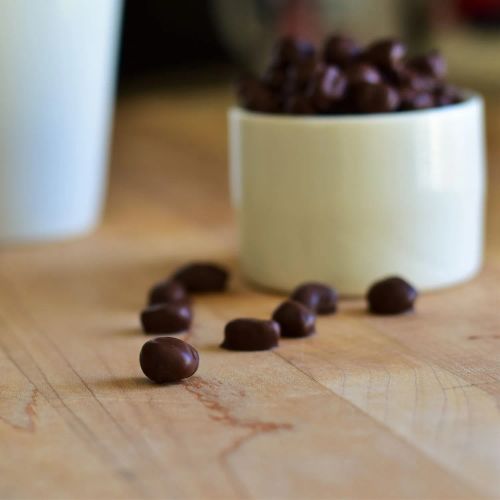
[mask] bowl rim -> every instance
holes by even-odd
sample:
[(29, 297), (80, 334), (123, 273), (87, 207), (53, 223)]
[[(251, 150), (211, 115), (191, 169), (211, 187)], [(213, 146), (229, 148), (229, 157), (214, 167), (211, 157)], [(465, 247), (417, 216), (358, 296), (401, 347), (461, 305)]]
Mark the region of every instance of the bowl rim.
[(482, 106), (484, 101), (483, 97), (479, 93), (466, 89), (464, 91), (465, 99), (461, 102), (438, 107), (419, 110), (400, 111), (394, 112), (362, 114), (328, 115), (296, 115), (258, 112), (245, 109), (238, 105), (234, 105), (229, 108), (228, 113), (231, 116), (239, 116), (244, 119), (249, 119), (271, 123), (269, 122), (296, 124), (308, 123), (309, 124), (342, 123), (359, 123), (387, 121), (396, 122), (442, 115), (447, 115), (465, 110), (472, 107)]

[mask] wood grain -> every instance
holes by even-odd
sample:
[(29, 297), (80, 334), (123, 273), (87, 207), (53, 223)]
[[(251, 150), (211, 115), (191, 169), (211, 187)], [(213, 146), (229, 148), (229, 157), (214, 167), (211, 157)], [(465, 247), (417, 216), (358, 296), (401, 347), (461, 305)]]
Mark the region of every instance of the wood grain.
[[(483, 498), (500, 497), (500, 173), (500, 99), (488, 102), (490, 178), (487, 261), (481, 276), (469, 284), (421, 297), (416, 314), (397, 318), (379, 318), (366, 315), (362, 301), (345, 301), (338, 316), (319, 319), (317, 336), (302, 340), (284, 340), (276, 352), (229, 353), (218, 349), (225, 321), (240, 315), (268, 316), (281, 297), (250, 289), (238, 276), (235, 232), (227, 195), (225, 139), (225, 108), (229, 101), (226, 89), (135, 94), (122, 97), (117, 108), (109, 199), (104, 223), (96, 233), (77, 241), (1, 249), (0, 263), (0, 498)], [(229, 294), (196, 299), (195, 324), (186, 337), (200, 350), (201, 362), (197, 375), (177, 385), (155, 387), (142, 377), (137, 356), (145, 338), (138, 328), (138, 314), (150, 284), (187, 260), (201, 257), (226, 263), (235, 273)]]

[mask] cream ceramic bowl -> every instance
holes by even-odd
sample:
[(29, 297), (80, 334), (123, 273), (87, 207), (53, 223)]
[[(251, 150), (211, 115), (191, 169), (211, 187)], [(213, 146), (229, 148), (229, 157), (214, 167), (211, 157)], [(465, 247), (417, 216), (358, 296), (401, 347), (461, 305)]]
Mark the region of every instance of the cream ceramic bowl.
[(234, 108), (229, 111), (230, 176), (232, 200), (239, 221), (241, 267), (244, 274), (250, 281), (267, 288), (288, 292), (299, 283), (308, 280), (319, 280), (335, 286), (344, 295), (363, 295), (372, 282), (388, 275), (400, 275), (424, 290), (439, 288), (467, 280), (478, 272), (482, 261), (485, 173), (482, 98), (471, 94), (463, 103), (429, 110), (384, 114), (325, 117), (304, 117), (262, 114)]

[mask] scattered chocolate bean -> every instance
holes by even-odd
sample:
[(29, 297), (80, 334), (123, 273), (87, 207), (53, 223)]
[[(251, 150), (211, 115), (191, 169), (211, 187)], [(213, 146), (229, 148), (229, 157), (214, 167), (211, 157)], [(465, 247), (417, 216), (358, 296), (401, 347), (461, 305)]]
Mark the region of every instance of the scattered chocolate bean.
[(354, 92), (356, 106), (359, 112), (366, 113), (385, 113), (393, 111), (398, 108), (400, 101), (398, 93), (395, 89), (385, 84), (377, 84), (364, 83), (356, 85)]
[(361, 54), (362, 50), (358, 42), (349, 37), (341, 35), (331, 35), (324, 44), (323, 57), (326, 63), (342, 66), (345, 66), (354, 61)]
[(296, 338), (309, 336), (315, 333), (315, 315), (309, 308), (298, 302), (291, 300), (287, 300), (280, 305), (274, 312), (272, 316), (273, 320), (280, 325), (281, 332), (281, 336), (286, 337), (292, 337)]
[(150, 340), (144, 344), (140, 352), (140, 365), (143, 372), (149, 379), (156, 383), (176, 382), (191, 376), (197, 371), (199, 364), (199, 355), (196, 349), (187, 343), (177, 338), (169, 337), (160, 337), (155, 339)]
[(201, 262), (189, 264), (176, 271), (173, 275), (172, 279), (182, 284), (188, 292), (197, 293), (222, 292), (226, 289), (229, 274), (227, 270), (218, 265), (210, 263)]
[(371, 286), (367, 294), (367, 298), (370, 312), (381, 315), (389, 315), (398, 314), (412, 310), (417, 297), (417, 291), (413, 286), (400, 277), (391, 277), (375, 283)]
[(146, 307), (141, 313), (140, 317), (142, 326), (145, 333), (177, 333), (187, 330), (190, 326), (192, 319), (192, 313), (189, 305), (182, 303), (158, 303)]
[(325, 284), (314, 282), (308, 282), (297, 287), (292, 293), (290, 297), (293, 301), (299, 302), (317, 314), (331, 314), (336, 312), (337, 308), (338, 296), (335, 289)]
[(375, 42), (367, 48), (366, 52), (362, 55), (364, 60), (382, 69), (391, 69), (395, 68), (400, 64), (401, 64), (406, 54), (406, 46), (400, 40), (394, 39), (384, 39)]
[(176, 281), (172, 280), (166, 280), (156, 284), (150, 289), (148, 305), (166, 303), (185, 303), (189, 302), (189, 297), (183, 285)]
[(243, 351), (259, 351), (272, 349), (278, 345), (280, 334), (280, 327), (278, 323), (270, 320), (264, 320), (245, 318), (231, 320), (225, 327), (224, 336), (224, 340), (220, 347), (230, 350)]

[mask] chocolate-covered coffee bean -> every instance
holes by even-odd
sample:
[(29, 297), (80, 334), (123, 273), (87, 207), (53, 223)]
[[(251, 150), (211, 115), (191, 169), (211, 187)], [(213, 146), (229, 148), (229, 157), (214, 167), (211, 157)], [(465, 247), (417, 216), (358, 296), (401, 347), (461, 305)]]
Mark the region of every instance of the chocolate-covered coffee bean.
[(390, 277), (377, 282), (372, 285), (368, 291), (367, 298), (370, 312), (381, 315), (391, 315), (403, 313), (412, 310), (418, 294), (416, 290), (410, 283), (399, 277)]
[(306, 59), (306, 60), (297, 62), (289, 67), (287, 73), (287, 77), (290, 81), (291, 85), (289, 87), (295, 90), (302, 90), (306, 87), (308, 83), (313, 77), (317, 67), (315, 59)]
[(167, 383), (176, 382), (191, 376), (197, 371), (199, 364), (199, 355), (196, 349), (187, 343), (177, 338), (169, 337), (161, 337), (150, 340), (144, 344), (140, 352), (140, 365), (143, 372), (150, 380), (156, 383)]
[(313, 59), (315, 56), (315, 49), (313, 44), (305, 40), (295, 39), (291, 37), (286, 37), (279, 40), (275, 45), (273, 50), (271, 66), (283, 68), (286, 68), (293, 64), (296, 64), (302, 61)]
[(436, 88), (433, 94), (435, 106), (439, 107), (442, 106), (459, 103), (463, 100), (463, 96), (459, 90), (455, 87), (451, 85), (444, 84)]
[(400, 106), (402, 110), (413, 110), (426, 109), (430, 108), (434, 106), (434, 98), (431, 92), (420, 92), (410, 88), (405, 89), (400, 89), (399, 95), (400, 97)]
[(364, 50), (356, 40), (347, 36), (335, 34), (326, 39), (319, 56), (311, 43), (289, 37), (279, 40), (275, 47), (272, 60), (260, 79), (246, 78), (240, 81), (238, 93), (240, 104), (247, 110), (266, 113), (284, 113), (292, 115), (331, 115), (390, 112), (412, 110), (420, 110), (458, 103), (464, 100), (464, 95), (445, 83), (446, 63), (440, 52), (434, 51), (406, 58), (406, 45), (398, 39), (390, 38), (376, 40)]
[(224, 334), (224, 340), (220, 347), (228, 350), (243, 351), (259, 351), (272, 349), (278, 345), (280, 334), (280, 328), (279, 324), (271, 320), (264, 320), (249, 318), (241, 318), (230, 321), (225, 327)]
[(184, 286), (178, 282), (173, 280), (165, 280), (154, 285), (149, 291), (148, 300), (149, 305), (161, 303), (185, 303), (189, 302), (189, 298)]
[(172, 279), (182, 284), (188, 292), (193, 293), (223, 292), (226, 288), (229, 275), (227, 270), (219, 265), (207, 262), (197, 262), (186, 265), (178, 270), (172, 275)]
[(362, 49), (359, 43), (353, 39), (349, 37), (341, 35), (332, 35), (325, 42), (323, 50), (323, 57), (326, 63), (342, 66), (345, 66), (356, 60), (356, 58), (361, 54)]
[(409, 66), (413, 69), (422, 74), (424, 74), (436, 79), (441, 80), (445, 78), (447, 70), (447, 65), (443, 56), (437, 51), (431, 51), (429, 53), (412, 58), (409, 62)]
[(331, 314), (336, 312), (337, 308), (338, 296), (335, 289), (325, 284), (316, 282), (307, 282), (295, 288), (290, 297), (294, 301), (299, 302), (317, 314)]
[(366, 52), (362, 55), (364, 60), (382, 69), (392, 69), (401, 64), (406, 54), (407, 49), (404, 43), (397, 39), (384, 39), (375, 42), (367, 48)]
[(391, 86), (384, 84), (378, 84), (362, 83), (355, 86), (354, 95), (355, 104), (359, 112), (366, 113), (385, 113), (393, 111), (397, 109), (400, 103), (399, 93)]
[(170, 333), (176, 333), (184, 331), (190, 327), (192, 319), (192, 312), (189, 304), (177, 303), (156, 303), (145, 308), (141, 313), (140, 317), (142, 326), (145, 333), (165, 334)]
[(316, 110), (312, 104), (311, 100), (309, 97), (299, 94), (288, 96), (285, 102), (285, 111), (290, 114), (307, 115), (314, 114)]
[(287, 78), (287, 70), (283, 68), (271, 67), (267, 68), (262, 77), (262, 83), (272, 90), (279, 92), (283, 87), (286, 82)]
[(419, 73), (407, 67), (401, 67), (389, 73), (392, 84), (400, 88), (410, 88), (419, 91), (432, 91), (438, 83), (436, 79), (424, 74)]
[(382, 77), (380, 73), (376, 67), (372, 65), (365, 63), (360, 62), (352, 65), (346, 68), (345, 75), (349, 84), (353, 85), (361, 83), (372, 83), (374, 84), (382, 82)]
[(316, 73), (309, 90), (309, 94), (314, 105), (319, 111), (327, 111), (331, 109), (335, 103), (339, 101), (344, 97), (347, 85), (347, 80), (338, 67), (334, 66), (326, 66)]
[(280, 101), (276, 94), (267, 86), (265, 84), (253, 79), (247, 79), (239, 81), (238, 94), (241, 104), (247, 109), (253, 111), (271, 113), (275, 113), (280, 111)]
[(312, 310), (300, 303), (292, 300), (287, 300), (280, 305), (274, 312), (271, 318), (280, 325), (281, 333), (281, 337), (291, 337), (296, 338), (309, 336), (315, 333), (315, 315)]

